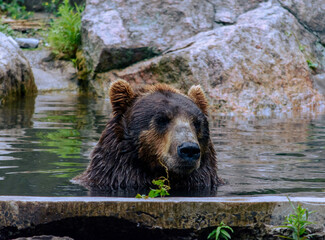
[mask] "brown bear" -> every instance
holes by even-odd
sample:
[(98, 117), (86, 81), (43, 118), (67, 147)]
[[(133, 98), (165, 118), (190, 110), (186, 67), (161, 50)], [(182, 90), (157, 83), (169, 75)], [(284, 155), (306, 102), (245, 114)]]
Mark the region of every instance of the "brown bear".
[(207, 118), (208, 112), (208, 103), (200, 86), (192, 86), (186, 95), (166, 84), (149, 85), (134, 91), (129, 84), (123, 80), (113, 82), (109, 90), (110, 99), (113, 111), (113, 117), (107, 124), (96, 146), (91, 155), (91, 161), (85, 172), (75, 178), (74, 181), (89, 188), (139, 188), (151, 186), (152, 180), (166, 175), (168, 171), (170, 185), (172, 189), (214, 188), (223, 181), (217, 176), (217, 164), (216, 153), (210, 138), (209, 127)]

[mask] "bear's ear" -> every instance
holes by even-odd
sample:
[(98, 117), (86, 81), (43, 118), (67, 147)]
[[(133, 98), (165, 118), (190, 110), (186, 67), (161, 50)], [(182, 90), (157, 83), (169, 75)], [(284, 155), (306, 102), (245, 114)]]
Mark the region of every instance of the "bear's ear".
[(132, 103), (135, 97), (135, 94), (128, 82), (127, 82), (123, 80), (120, 80), (113, 82), (110, 87), (109, 92), (110, 100), (112, 105), (113, 111), (113, 113), (116, 117), (116, 115), (123, 114), (126, 110)]
[(204, 93), (200, 85), (196, 85), (191, 87), (188, 92), (188, 95), (193, 102), (197, 105), (206, 116), (208, 115), (208, 102)]

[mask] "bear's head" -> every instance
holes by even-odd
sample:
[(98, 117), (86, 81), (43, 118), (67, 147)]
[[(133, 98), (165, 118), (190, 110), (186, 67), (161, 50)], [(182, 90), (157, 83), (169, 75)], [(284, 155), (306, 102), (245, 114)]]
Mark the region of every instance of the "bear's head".
[(170, 174), (184, 176), (189, 175), (199, 168), (208, 150), (210, 137), (207, 116), (208, 103), (200, 86), (192, 86), (186, 96), (177, 90), (165, 84), (161, 84), (145, 87), (136, 93), (126, 81), (120, 80), (112, 84), (109, 92), (114, 116), (120, 120), (120, 127), (115, 129), (118, 138), (122, 141), (125, 139), (131, 139), (135, 149), (137, 147), (138, 160), (143, 162), (148, 171), (153, 172), (162, 167), (166, 168)]
[(149, 187), (154, 178), (168, 175), (172, 188), (192, 189), (197, 188), (215, 187), (223, 181), (217, 177), (217, 161), (215, 152), (210, 138), (207, 118), (208, 104), (202, 89), (198, 86), (191, 87), (187, 95), (183, 94), (174, 88), (164, 84), (151, 85), (135, 90), (123, 79), (112, 83), (109, 93), (113, 111), (113, 116), (108, 123), (91, 155), (91, 160), (86, 171), (72, 180), (75, 182), (91, 188), (130, 188)]

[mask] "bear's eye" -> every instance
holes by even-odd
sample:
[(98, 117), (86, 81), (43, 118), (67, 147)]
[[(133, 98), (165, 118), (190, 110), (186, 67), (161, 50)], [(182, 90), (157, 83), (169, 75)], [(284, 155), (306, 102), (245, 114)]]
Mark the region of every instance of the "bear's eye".
[(170, 118), (168, 116), (164, 115), (158, 115), (155, 120), (156, 124), (160, 127), (164, 127), (169, 124), (170, 120)]
[(197, 132), (199, 132), (201, 127), (201, 122), (197, 119), (196, 118), (193, 122), (195, 128)]

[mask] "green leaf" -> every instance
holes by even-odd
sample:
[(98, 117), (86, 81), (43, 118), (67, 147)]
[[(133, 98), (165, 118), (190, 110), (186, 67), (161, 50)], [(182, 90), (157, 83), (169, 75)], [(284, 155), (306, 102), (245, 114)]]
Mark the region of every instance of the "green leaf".
[(215, 229), (208, 235), (207, 239), (209, 239), (213, 237), (216, 233), (217, 229)]
[(143, 198), (143, 195), (138, 194), (134, 197), (137, 198)]
[(216, 232), (215, 239), (218, 240), (219, 238), (221, 227), (218, 227), (216, 230)]
[(221, 231), (221, 234), (224, 238), (228, 239), (226, 238), (231, 239), (231, 237), (227, 231), (223, 229), (219, 230)]
[(160, 195), (160, 191), (157, 189), (151, 189), (148, 195), (148, 197), (153, 198), (158, 197)]
[(232, 228), (228, 226), (224, 226), (222, 227), (230, 230), (233, 232), (234, 232)]

